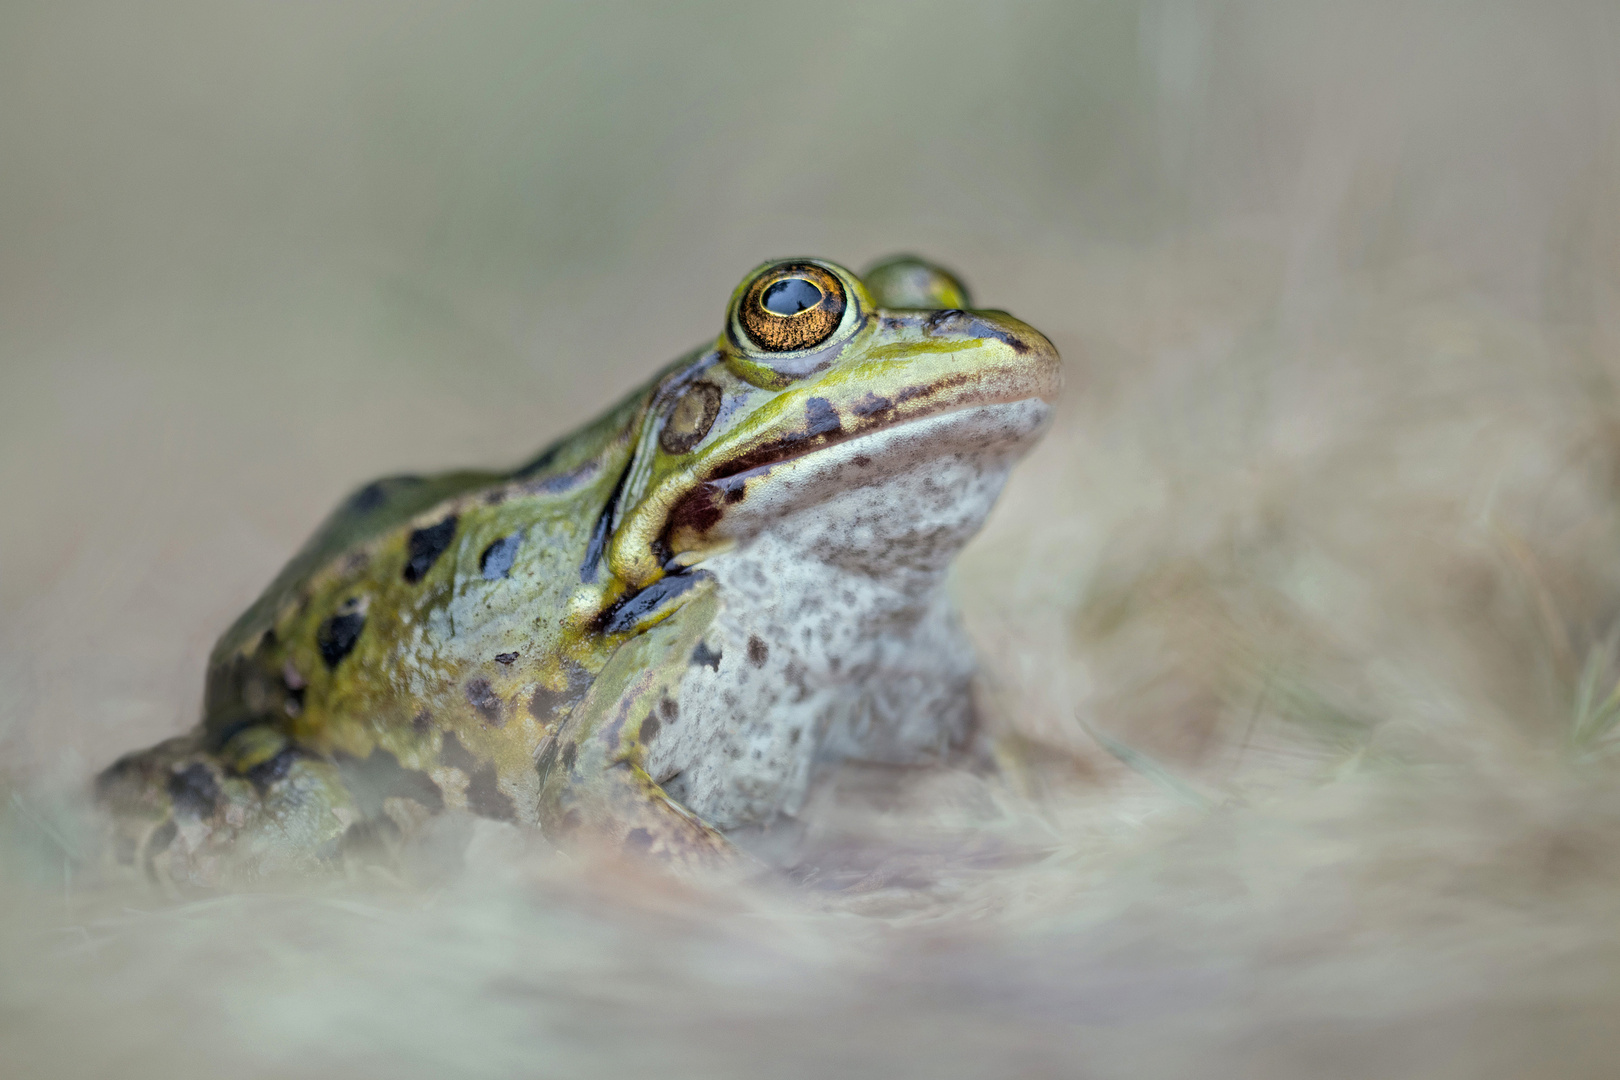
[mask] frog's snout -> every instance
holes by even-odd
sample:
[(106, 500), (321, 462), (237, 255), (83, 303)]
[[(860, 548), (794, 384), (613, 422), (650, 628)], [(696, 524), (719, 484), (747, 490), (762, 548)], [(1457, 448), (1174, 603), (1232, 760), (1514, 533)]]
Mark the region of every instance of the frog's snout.
[(980, 379), (980, 392), (974, 395), (981, 403), (1006, 402), (1036, 398), (1051, 404), (1062, 390), (1063, 377), (1061, 361), (1056, 348), (1044, 334), (1004, 311), (992, 309), (961, 310), (947, 309), (930, 313), (923, 321), (923, 329), (931, 338), (975, 341), (980, 349), (987, 350)]

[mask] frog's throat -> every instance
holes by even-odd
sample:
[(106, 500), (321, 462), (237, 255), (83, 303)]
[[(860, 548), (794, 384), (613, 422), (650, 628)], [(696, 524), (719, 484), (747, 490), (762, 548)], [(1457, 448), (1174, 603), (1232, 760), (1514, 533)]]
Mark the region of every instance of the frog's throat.
[[(775, 421), (767, 427), (737, 432), (725, 445), (713, 447), (701, 462), (664, 478), (626, 513), (609, 545), (608, 565), (613, 575), (637, 590), (662, 577), (672, 557), (703, 546), (727, 507), (747, 494), (748, 481), (768, 483), (771, 467), (879, 432), (904, 428), (918, 421), (977, 407), (1038, 401), (1041, 421), (1062, 385), (1057, 351), (1045, 337), (1023, 323), (998, 313), (935, 313), (960, 316), (968, 333), (928, 351), (908, 344), (907, 351), (922, 354), (922, 360), (874, 380), (867, 369), (830, 371), (778, 395), (771, 405)], [(866, 362), (887, 360), (872, 349)]]

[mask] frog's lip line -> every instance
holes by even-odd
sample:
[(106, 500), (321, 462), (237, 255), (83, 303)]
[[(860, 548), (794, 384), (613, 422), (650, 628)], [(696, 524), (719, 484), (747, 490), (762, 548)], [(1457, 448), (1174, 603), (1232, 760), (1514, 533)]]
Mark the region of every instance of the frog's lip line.
[(1040, 400), (1050, 412), (1060, 376), (1047, 380), (1018, 380), (1029, 393), (984, 394), (950, 400), (935, 408), (907, 415), (903, 419), (850, 430), (842, 426), (841, 417), (839, 429), (813, 433), (775, 447), (780, 453), (769, 453), (756, 460), (749, 454), (741, 455), (734, 467), (723, 467), (703, 482), (727, 487), (739, 477), (751, 477), (780, 464), (801, 459), (862, 439), (902, 430), (916, 424), (950, 414), (987, 406)]
[(1038, 393), (1023, 397), (962, 401), (934, 411), (909, 416), (902, 421), (847, 433), (843, 438), (831, 439), (795, 452), (811, 438), (785, 446), (783, 455), (762, 461), (749, 463), (747, 467), (713, 476), (706, 483), (727, 490), (742, 486), (749, 480), (765, 474), (777, 466), (804, 461), (825, 452), (840, 449), (850, 450), (853, 445), (868, 440), (876, 442), (915, 426), (956, 414), (964, 414), (996, 406), (1038, 401), (1045, 407), (1041, 414), (1041, 423), (1031, 429), (1031, 436), (1043, 426), (1052, 409), (1051, 403)]

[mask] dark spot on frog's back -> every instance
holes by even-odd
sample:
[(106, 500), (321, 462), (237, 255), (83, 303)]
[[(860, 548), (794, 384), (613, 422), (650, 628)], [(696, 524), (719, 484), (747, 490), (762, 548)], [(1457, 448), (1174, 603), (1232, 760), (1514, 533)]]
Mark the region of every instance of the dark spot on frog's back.
[(514, 533), (490, 543), (482, 553), (479, 560), (480, 572), (484, 580), (496, 580), (510, 576), (522, 539), (522, 533)]
[(415, 584), (424, 577), (451, 543), (454, 537), (458, 519), (456, 515), (450, 515), (436, 524), (412, 531), (407, 540), (407, 557), (403, 573), (404, 581)]
[(465, 687), (465, 695), (468, 702), (478, 712), (484, 723), (497, 728), (503, 726), (505, 721), (502, 710), (502, 702), (487, 679), (479, 677), (468, 681)]
[(365, 625), (365, 615), (357, 611), (344, 611), (330, 617), (321, 623), (317, 630), (316, 645), (328, 669), (334, 669), (354, 648)]
[(167, 790), (176, 813), (205, 818), (211, 816), (217, 807), (220, 791), (217, 781), (207, 766), (200, 762), (195, 762), (168, 777)]
[(651, 832), (645, 828), (637, 827), (629, 831), (625, 837), (623, 847), (626, 852), (640, 855), (650, 851), (654, 843), (654, 838)]
[(717, 673), (722, 659), (722, 653), (717, 650), (711, 650), (705, 641), (700, 640), (691, 655), (690, 662), (692, 666), (707, 666)]
[(457, 769), (470, 776), (478, 769), (479, 761), (464, 746), (454, 731), (446, 731), (443, 737), (438, 757), (442, 764)]
[(357, 514), (367, 514), (379, 509), (387, 503), (392, 492), (402, 488), (411, 487), (421, 484), (424, 480), (419, 476), (408, 474), (380, 479), (367, 484), (351, 494), (342, 507), (345, 511)]
[(559, 713), (570, 709), (581, 700), (593, 681), (592, 676), (583, 668), (570, 662), (566, 667), (566, 686), (560, 691), (544, 685), (536, 686), (528, 704), (528, 712), (536, 719), (546, 723), (557, 718)]
[(345, 504), (345, 509), (352, 513), (365, 514), (381, 507), (387, 500), (386, 489), (382, 481), (374, 481), (354, 492)]
[(474, 813), (482, 817), (511, 822), (516, 822), (515, 805), (510, 796), (499, 788), (497, 774), (493, 765), (488, 765), (471, 775), (466, 791), (467, 807)]
[(747, 655), (751, 664), (756, 667), (762, 667), (768, 658), (769, 650), (765, 642), (757, 636), (750, 636), (747, 645)]

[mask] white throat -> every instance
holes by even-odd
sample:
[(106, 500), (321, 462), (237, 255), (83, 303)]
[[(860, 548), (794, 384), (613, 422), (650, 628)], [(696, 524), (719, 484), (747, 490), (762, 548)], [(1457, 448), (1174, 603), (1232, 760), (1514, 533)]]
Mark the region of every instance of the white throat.
[(818, 761), (848, 757), (899, 764), (937, 760), (965, 744), (974, 727), (970, 685), (975, 663), (942, 587), (950, 561), (982, 524), (1013, 465), (1043, 425), (1048, 406), (1038, 400), (969, 408), (865, 436), (777, 466), (726, 519), (737, 546), (702, 563), (718, 582), (723, 609), (703, 639), (706, 663), (693, 663), (680, 684), (675, 722), (665, 724), (649, 751), (648, 770), (674, 797), (722, 829), (768, 822), (779, 813), (796, 813)]

